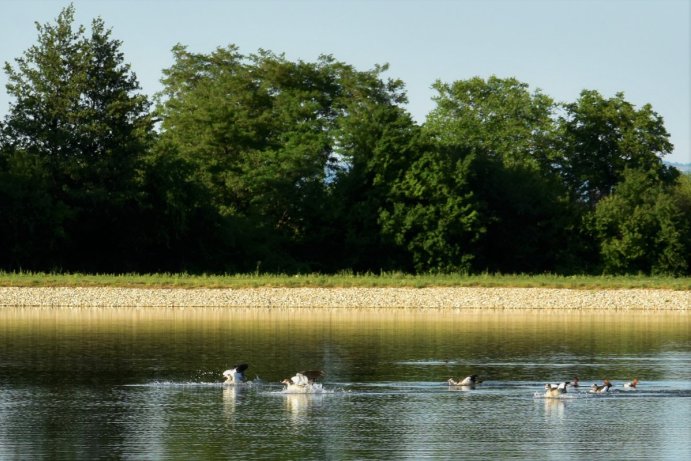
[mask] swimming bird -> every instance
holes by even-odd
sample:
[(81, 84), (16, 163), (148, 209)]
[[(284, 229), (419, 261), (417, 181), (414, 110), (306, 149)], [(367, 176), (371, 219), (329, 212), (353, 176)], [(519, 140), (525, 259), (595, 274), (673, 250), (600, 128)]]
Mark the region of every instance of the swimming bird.
[(296, 373), (296, 375), (290, 378), (287, 378), (282, 381), (282, 384), (300, 386), (304, 386), (312, 384), (323, 377), (326, 374), (321, 370), (307, 370)]
[(573, 380), (569, 385), (573, 387), (579, 387), (579, 378), (578, 376), (574, 376)]
[(558, 397), (567, 392), (566, 387), (571, 384), (567, 382), (563, 382), (558, 384), (545, 384), (544, 389), (545, 387), (545, 397), (552, 397), (550, 398)]
[(623, 388), (636, 389), (637, 387), (637, 385), (639, 382), (638, 378), (634, 378), (633, 381), (625, 383), (623, 386), (625, 387)]
[(593, 384), (590, 389), (589, 393), (604, 393), (608, 392), (612, 385), (609, 381), (609, 380), (605, 379), (602, 385)]
[(316, 382), (320, 379), (324, 377), (325, 373), (321, 370), (307, 370), (296, 373), (293, 377), (282, 380), (281, 383), (286, 385), (285, 391), (292, 392), (308, 392), (321, 391), (322, 385)]
[(223, 372), (223, 376), (226, 377), (226, 384), (240, 384), (246, 381), (244, 371), (250, 366), (246, 363), (242, 363), (234, 366), (234, 368), (229, 369)]
[(453, 378), (449, 378), (447, 381), (449, 385), (458, 386), (475, 386), (483, 381), (478, 379), (478, 375), (474, 374), (468, 376), (463, 379), (455, 380)]

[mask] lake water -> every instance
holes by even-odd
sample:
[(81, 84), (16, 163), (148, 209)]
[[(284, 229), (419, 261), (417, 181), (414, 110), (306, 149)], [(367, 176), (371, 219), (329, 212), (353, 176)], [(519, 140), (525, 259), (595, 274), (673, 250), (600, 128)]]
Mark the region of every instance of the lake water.
[[(303, 459), (307, 460), (396, 459), (691, 459), (691, 343), (689, 314), (682, 312), (612, 312), (384, 310), (180, 309), (22, 309), (0, 308), (0, 459)], [(300, 370), (317, 368), (326, 370), (322, 394), (285, 394), (280, 381)], [(251, 364), (246, 373), (253, 383), (236, 387), (224, 385), (221, 372), (239, 361)], [(544, 383), (570, 380), (578, 374), (582, 385), (559, 399), (542, 398)], [(470, 391), (447, 386), (445, 380), (477, 373), (484, 382)], [(615, 384), (608, 395), (588, 394), (588, 385), (606, 379)], [(626, 391), (621, 384), (638, 376), (638, 390)]]

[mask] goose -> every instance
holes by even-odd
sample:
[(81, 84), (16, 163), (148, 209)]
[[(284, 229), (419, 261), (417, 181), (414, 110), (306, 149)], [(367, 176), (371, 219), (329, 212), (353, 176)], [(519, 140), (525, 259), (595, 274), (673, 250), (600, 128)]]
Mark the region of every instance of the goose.
[(545, 391), (545, 397), (552, 397), (550, 398), (558, 397), (567, 392), (566, 387), (571, 384), (567, 382), (563, 382), (558, 384), (548, 384), (550, 383), (544, 385)]
[(624, 388), (632, 389), (636, 389), (639, 382), (638, 378), (634, 378), (633, 381), (625, 383), (623, 386), (624, 386)]
[(608, 392), (612, 385), (609, 381), (609, 380), (605, 379), (602, 385), (593, 384), (590, 389), (589, 393), (604, 393)]
[(468, 376), (463, 379), (455, 380), (453, 378), (449, 378), (447, 381), (448, 384), (454, 386), (475, 386), (483, 381), (478, 379), (478, 375), (474, 374), (469, 376)]
[(307, 392), (320, 390), (322, 385), (316, 382), (326, 374), (321, 370), (307, 370), (296, 373), (293, 377), (282, 380), (281, 383), (286, 385), (285, 391), (294, 392)]
[(247, 380), (243, 372), (250, 366), (246, 363), (242, 363), (234, 366), (234, 367), (223, 372), (223, 376), (227, 378), (226, 379), (225, 383), (234, 385), (243, 383)]

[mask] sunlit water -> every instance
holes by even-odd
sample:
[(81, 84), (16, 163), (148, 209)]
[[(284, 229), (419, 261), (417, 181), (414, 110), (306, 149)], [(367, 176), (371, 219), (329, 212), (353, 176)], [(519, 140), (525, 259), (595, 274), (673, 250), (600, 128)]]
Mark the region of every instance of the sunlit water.
[[(1, 309), (0, 314), (0, 459), (531, 459), (691, 459), (691, 341), (687, 313), (488, 311), (221, 309), (129, 309), (101, 310)], [(279, 381), (305, 368), (326, 370), (322, 393), (285, 394)], [(248, 362), (250, 383), (235, 387), (224, 385), (221, 372), (239, 361)], [(570, 380), (578, 374), (582, 385), (556, 400), (542, 397), (544, 383)], [(485, 381), (473, 389), (449, 387), (445, 380), (475, 373)], [(588, 394), (589, 385), (607, 378), (616, 385), (608, 395)], [(621, 384), (638, 376), (641, 382), (637, 390), (625, 390)]]

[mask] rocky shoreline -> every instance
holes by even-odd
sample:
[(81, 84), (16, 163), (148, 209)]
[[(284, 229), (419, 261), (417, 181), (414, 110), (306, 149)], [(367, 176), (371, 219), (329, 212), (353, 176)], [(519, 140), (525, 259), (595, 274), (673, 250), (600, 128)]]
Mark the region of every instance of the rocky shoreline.
[(691, 308), (691, 291), (639, 289), (596, 289), (508, 288), (446, 287), (416, 288), (281, 288), (207, 289), (79, 287), (0, 287), (0, 307), (87, 308), (163, 307), (172, 308), (197, 307), (326, 308), (402, 308), (457, 309), (485, 309), (644, 310), (687, 311)]

